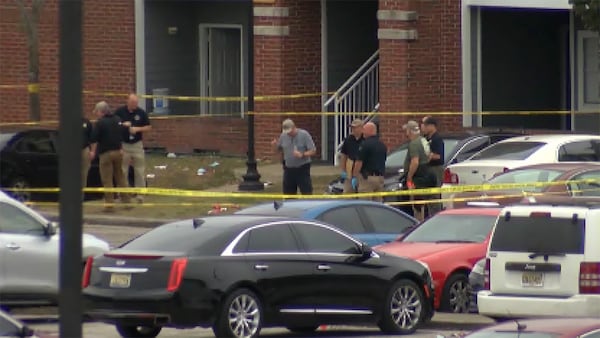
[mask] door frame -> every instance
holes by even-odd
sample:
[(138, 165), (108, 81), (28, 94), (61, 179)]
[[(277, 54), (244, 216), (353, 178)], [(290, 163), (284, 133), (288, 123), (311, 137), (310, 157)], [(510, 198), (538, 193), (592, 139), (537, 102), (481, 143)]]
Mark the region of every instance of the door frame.
[[(207, 69), (210, 65), (207, 62), (205, 54), (208, 41), (208, 37), (207, 30), (213, 28), (239, 29), (240, 33), (240, 96), (243, 97), (245, 93), (244, 83), (245, 79), (244, 72), (245, 68), (244, 59), (244, 33), (245, 33), (243, 25), (239, 24), (227, 24), (203, 23), (199, 25), (199, 73), (200, 90), (199, 97), (209, 97), (207, 82), (205, 81), (207, 74)], [(200, 102), (200, 115), (209, 115), (208, 110), (210, 101), (202, 100)], [(244, 118), (245, 114), (244, 111), (245, 101), (240, 101), (240, 117)]]

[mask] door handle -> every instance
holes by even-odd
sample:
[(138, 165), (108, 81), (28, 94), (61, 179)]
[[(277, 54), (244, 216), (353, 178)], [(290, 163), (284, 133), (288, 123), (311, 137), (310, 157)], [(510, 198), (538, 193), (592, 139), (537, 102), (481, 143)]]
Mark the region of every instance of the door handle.
[(317, 270), (323, 271), (327, 271), (331, 269), (332, 268), (328, 265), (323, 264), (320, 264), (317, 266)]
[(264, 271), (268, 269), (269, 267), (268, 265), (264, 265), (258, 264), (254, 266), (254, 267), (255, 270), (259, 270)]
[(10, 244), (6, 244), (6, 248), (7, 248), (11, 250), (16, 250), (20, 249), (20, 246), (18, 244), (14, 243), (8, 243)]

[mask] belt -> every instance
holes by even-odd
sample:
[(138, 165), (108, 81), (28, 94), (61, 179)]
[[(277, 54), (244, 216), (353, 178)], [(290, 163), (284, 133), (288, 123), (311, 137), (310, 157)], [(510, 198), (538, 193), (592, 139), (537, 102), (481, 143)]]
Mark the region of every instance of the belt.
[(369, 172), (371, 173), (366, 173), (366, 176), (385, 176), (381, 173), (377, 172)]

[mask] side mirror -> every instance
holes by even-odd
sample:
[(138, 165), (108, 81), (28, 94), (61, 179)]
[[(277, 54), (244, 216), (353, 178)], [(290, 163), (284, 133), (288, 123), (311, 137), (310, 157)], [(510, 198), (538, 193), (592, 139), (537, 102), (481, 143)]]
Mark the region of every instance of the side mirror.
[(25, 338), (29, 337), (33, 337), (34, 335), (34, 330), (27, 326), (23, 326), (20, 333), (20, 337)]
[(45, 230), (45, 235), (49, 237), (50, 237), (56, 234), (57, 232), (58, 227), (58, 223), (56, 222), (50, 222), (46, 225)]

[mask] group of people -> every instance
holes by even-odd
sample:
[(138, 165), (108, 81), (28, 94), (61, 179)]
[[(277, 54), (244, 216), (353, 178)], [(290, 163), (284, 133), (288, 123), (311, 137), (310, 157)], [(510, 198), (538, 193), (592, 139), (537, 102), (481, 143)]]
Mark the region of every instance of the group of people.
[[(129, 165), (133, 166), (135, 187), (145, 187), (145, 156), (143, 144), (143, 133), (151, 130), (150, 120), (147, 113), (139, 107), (139, 98), (134, 94), (130, 94), (125, 105), (112, 112), (107, 102), (103, 101), (96, 103), (93, 113), (98, 117), (94, 125), (87, 118), (83, 118), (82, 183), (82, 187), (86, 187), (88, 173), (91, 162), (96, 156), (99, 160), (99, 168), (102, 185), (107, 188), (128, 186)], [(114, 193), (107, 191), (104, 195), (106, 213), (112, 211), (114, 202)], [(130, 207), (131, 198), (130, 194), (120, 194), (121, 202)], [(143, 203), (143, 196), (138, 194), (136, 198), (139, 203)]]
[[(344, 181), (344, 193), (375, 193), (384, 191), (385, 164), (387, 157), (387, 147), (379, 138), (376, 123), (355, 119), (350, 125), (351, 133), (344, 141), (341, 148), (340, 168), (341, 176)], [(403, 184), (408, 189), (440, 187), (443, 179), (444, 143), (437, 130), (438, 122), (431, 116), (425, 116), (420, 123), (412, 120), (402, 126), (409, 140), (407, 153), (404, 163)], [(312, 194), (312, 186), (310, 172), (311, 157), (317, 152), (311, 135), (305, 130), (297, 127), (290, 118), (282, 122), (282, 134), (271, 142), (276, 151), (281, 152), (283, 159), (283, 194), (296, 194), (299, 189), (302, 194)], [(430, 217), (441, 210), (440, 195), (412, 195), (414, 216), (422, 221), (427, 213)], [(383, 197), (374, 195), (373, 200), (383, 202)]]

